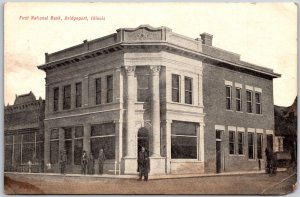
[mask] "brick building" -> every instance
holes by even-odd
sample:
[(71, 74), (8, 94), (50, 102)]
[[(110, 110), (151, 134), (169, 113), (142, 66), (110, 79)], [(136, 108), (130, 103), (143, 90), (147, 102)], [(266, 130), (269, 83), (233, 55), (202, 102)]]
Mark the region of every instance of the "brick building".
[(121, 28), (115, 33), (49, 54), (45, 54), (46, 63), (37, 67), (46, 72), (45, 134), (44, 157), (46, 165), (50, 163), (54, 171), (58, 172), (60, 151), (66, 149), (69, 173), (80, 173), (80, 157), (83, 150), (91, 152), (96, 160), (95, 166), (97, 171), (97, 160), (99, 149), (103, 148), (107, 158), (104, 165), (105, 173), (135, 174), (137, 167), (137, 154), (141, 146), (145, 146), (150, 154), (150, 174), (173, 173), (200, 173), (258, 169), (258, 159), (264, 165), (264, 148), (268, 146), (272, 147), (274, 132), (273, 79), (280, 76), (271, 70), (241, 61), (239, 55), (212, 46), (212, 35), (203, 32), (200, 38), (193, 39), (173, 32), (167, 27), (154, 28), (145, 24), (136, 28)]
[(7, 105), (4, 110), (4, 127), (5, 141), (4, 139), (5, 147), (5, 171), (29, 172), (29, 165), (31, 165), (31, 172), (42, 172), (44, 166), (43, 162), (44, 142), (44, 130), (43, 126), (45, 103), (41, 98), (37, 99), (31, 91), (30, 93), (17, 96), (17, 94), (13, 105)]

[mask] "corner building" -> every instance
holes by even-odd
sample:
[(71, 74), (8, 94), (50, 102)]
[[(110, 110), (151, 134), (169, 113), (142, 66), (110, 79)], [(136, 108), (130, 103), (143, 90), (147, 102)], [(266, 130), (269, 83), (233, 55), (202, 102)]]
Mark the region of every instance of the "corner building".
[[(91, 152), (96, 160), (94, 170), (98, 171), (97, 159), (99, 150), (103, 148), (107, 159), (104, 165), (104, 173), (127, 174), (137, 174), (137, 153), (143, 145), (150, 154), (150, 174), (219, 172), (231, 170), (246, 170), (257, 167), (256, 144), (257, 135), (262, 133), (261, 149), (266, 146), (266, 134), (273, 135), (274, 129), (272, 79), (280, 76), (271, 70), (263, 68), (241, 61), (238, 55), (216, 48), (212, 46), (212, 36), (206, 33), (201, 34), (201, 38), (193, 39), (175, 33), (167, 27), (154, 28), (147, 25), (142, 25), (136, 28), (120, 28), (116, 33), (80, 44), (51, 54), (45, 54), (46, 63), (37, 67), (46, 72), (45, 143), (44, 152), (45, 164), (51, 164), (55, 172), (59, 172), (59, 154), (64, 148), (67, 153), (68, 173), (80, 173), (80, 157), (83, 150)], [(240, 111), (235, 108), (237, 104), (236, 87), (240, 87)], [(242, 139), (243, 154), (238, 154), (241, 145), (239, 131), (243, 132)], [(253, 148), (253, 158), (247, 158), (252, 152), (247, 151), (250, 144)], [(254, 112), (260, 102), (260, 114)], [(252, 107), (252, 111), (246, 112), (246, 106)], [(260, 93), (260, 98), (256, 97), (256, 92)], [(249, 137), (249, 132), (253, 133), (253, 138)], [(233, 145), (234, 153), (230, 154)]]

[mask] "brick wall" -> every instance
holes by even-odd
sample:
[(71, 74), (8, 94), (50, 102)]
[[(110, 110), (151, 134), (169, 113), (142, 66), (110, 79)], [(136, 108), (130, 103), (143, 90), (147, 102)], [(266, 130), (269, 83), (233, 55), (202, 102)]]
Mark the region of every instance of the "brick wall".
[[(232, 70), (207, 63), (203, 64), (203, 65), (203, 89), (204, 103), (205, 123), (205, 172), (216, 172), (216, 142), (215, 125), (225, 125), (225, 130), (222, 139), (222, 165), (223, 171), (244, 170), (258, 169), (258, 159), (248, 160), (248, 150), (247, 128), (253, 128), (256, 133), (256, 129), (263, 129), (263, 158), (266, 145), (265, 129), (273, 130), (274, 126), (273, 92), (273, 85), (271, 79), (266, 79)], [(244, 140), (244, 156), (229, 156), (229, 147), (228, 126), (241, 127), (245, 127)], [(246, 85), (261, 88), (262, 92), (261, 100), (262, 114), (260, 115), (254, 113), (250, 114), (246, 112)], [(242, 84), (242, 112), (236, 112), (235, 105), (235, 83), (239, 83)], [(226, 110), (225, 80), (233, 82), (232, 91), (232, 110)], [(254, 137), (255, 142), (256, 144), (256, 137)]]

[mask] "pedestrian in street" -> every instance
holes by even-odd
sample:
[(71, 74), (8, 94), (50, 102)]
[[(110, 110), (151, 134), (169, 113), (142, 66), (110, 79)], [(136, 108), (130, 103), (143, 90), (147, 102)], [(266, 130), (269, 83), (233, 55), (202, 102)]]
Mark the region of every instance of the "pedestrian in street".
[(103, 168), (104, 162), (106, 158), (104, 152), (105, 151), (101, 148), (99, 152), (98, 160), (99, 170), (98, 174), (101, 175), (103, 174)]
[(94, 174), (94, 158), (92, 152), (91, 152), (88, 158), (88, 174)]
[(138, 155), (138, 165), (139, 179), (137, 180), (141, 181), (143, 176), (144, 176), (144, 181), (148, 181), (148, 175), (150, 168), (150, 164), (148, 154), (144, 147), (142, 147), (141, 150)]
[(81, 173), (84, 174), (86, 174), (87, 170), (87, 164), (88, 160), (87, 155), (85, 150), (84, 149), (81, 157), (81, 165), (82, 169)]
[(64, 151), (61, 151), (60, 156), (60, 166), (61, 174), (65, 174), (65, 172), (67, 160), (66, 150), (62, 150)]

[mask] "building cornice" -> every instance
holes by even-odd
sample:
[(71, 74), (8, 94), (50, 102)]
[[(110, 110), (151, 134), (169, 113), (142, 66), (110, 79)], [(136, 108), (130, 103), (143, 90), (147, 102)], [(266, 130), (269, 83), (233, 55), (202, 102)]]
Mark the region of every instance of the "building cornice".
[(271, 78), (277, 78), (282, 75), (275, 73), (270, 69), (265, 69), (261, 70), (258, 68), (253, 68), (248, 66), (244, 64), (245, 62), (240, 61), (240, 63), (233, 62), (219, 58), (213, 56), (199, 51), (190, 49), (188, 48), (164, 41), (139, 41), (137, 42), (120, 42), (104, 47), (94, 50), (81, 53), (65, 58), (54, 61), (48, 62), (45, 64), (37, 66), (40, 69), (46, 71), (59, 67), (64, 66), (71, 65), (72, 63), (76, 63), (88, 59), (112, 53), (118, 51), (137, 48), (142, 47), (153, 47), (153, 49), (163, 50), (167, 51), (176, 52), (188, 56), (195, 58), (198, 58), (203, 61), (211, 61), (219, 63), (222, 63), (222, 66), (226, 67), (226, 66), (238, 68), (241, 72), (245, 71), (262, 74)]

